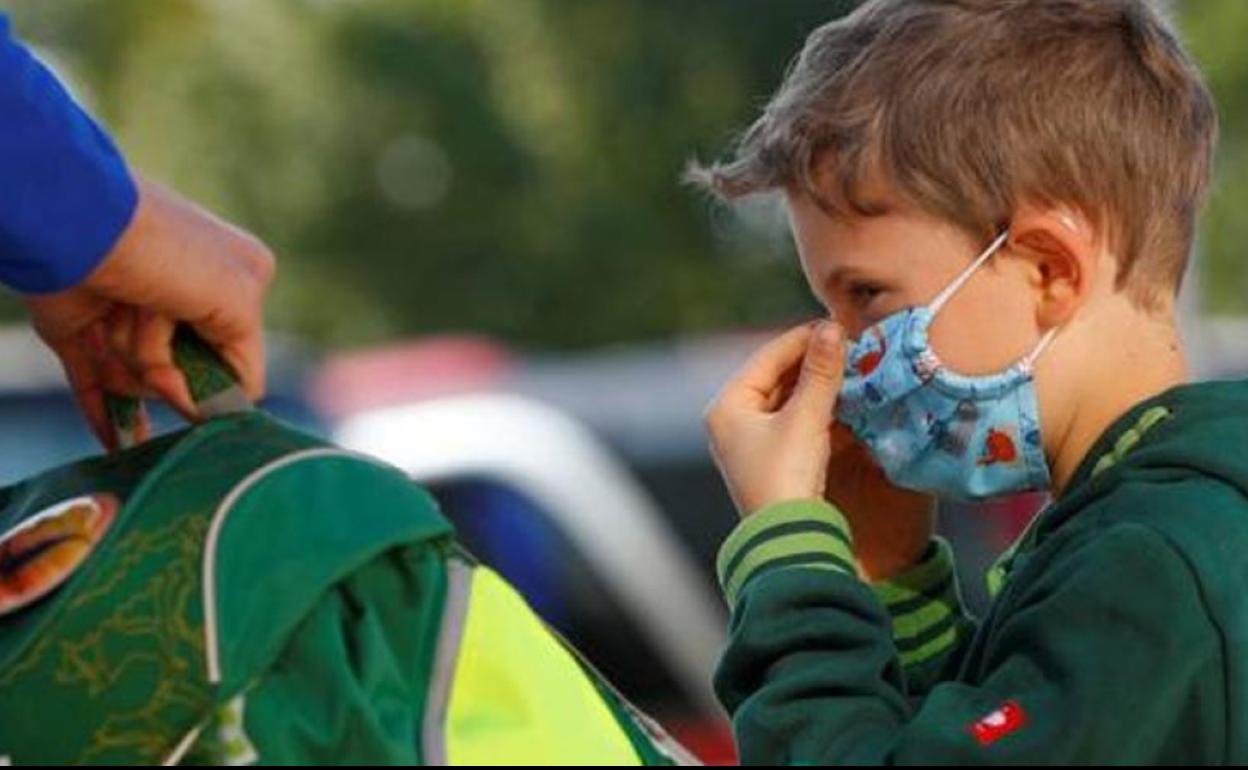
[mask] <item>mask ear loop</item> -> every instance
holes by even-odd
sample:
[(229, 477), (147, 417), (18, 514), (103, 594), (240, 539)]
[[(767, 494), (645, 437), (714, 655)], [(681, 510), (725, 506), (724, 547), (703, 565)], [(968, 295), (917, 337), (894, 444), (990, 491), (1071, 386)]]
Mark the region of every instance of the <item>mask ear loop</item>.
[(933, 317), (953, 295), (957, 290), (961, 288), (974, 272), (1002, 246), (1008, 238), (1009, 232), (1008, 227), (956, 278), (929, 303), (928, 307)]
[(1029, 375), (1032, 371), (1035, 363), (1041, 354), (1050, 343), (1060, 328), (1056, 326), (1048, 330), (1030, 353), (1027, 354), (1020, 360), (1018, 365), (1021, 372)]

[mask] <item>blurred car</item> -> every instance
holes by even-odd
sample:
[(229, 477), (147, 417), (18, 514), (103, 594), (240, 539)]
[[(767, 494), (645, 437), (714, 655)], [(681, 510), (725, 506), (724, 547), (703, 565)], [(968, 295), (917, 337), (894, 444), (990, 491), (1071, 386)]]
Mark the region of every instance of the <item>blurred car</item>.
[[(729, 727), (710, 690), (710, 675), (725, 638), (726, 614), (705, 565), (673, 525), (672, 511), (664, 509), (618, 450), (549, 393), (541, 399), (523, 378), (543, 368), (540, 363), (513, 358), (500, 347), (478, 338), (441, 338), (390, 349), (332, 357), (315, 387), (317, 404), (332, 418), (335, 442), (397, 465), (433, 491), (469, 549), (518, 587), (538, 612), (572, 643), (628, 697), (707, 762), (731, 762), (734, 758)], [(638, 424), (643, 442), (648, 429)]]

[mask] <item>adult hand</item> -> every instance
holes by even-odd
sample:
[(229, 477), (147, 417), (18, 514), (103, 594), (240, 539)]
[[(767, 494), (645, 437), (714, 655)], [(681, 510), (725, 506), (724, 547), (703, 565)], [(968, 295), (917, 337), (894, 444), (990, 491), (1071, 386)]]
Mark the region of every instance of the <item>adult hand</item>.
[(156, 394), (189, 419), (197, 417), (185, 380), (174, 363), (171, 344), (176, 323), (187, 322), (231, 365), (251, 399), (260, 399), (266, 383), (262, 319), (263, 301), (275, 272), (274, 256), (261, 242), (165, 188), (141, 178), (135, 179), (140, 194), (134, 216), (112, 249), (87, 279), (67, 291), (25, 297), (35, 330), (60, 358), (76, 399), (95, 434), (110, 450), (118, 445), (104, 405), (104, 393), (138, 396)]

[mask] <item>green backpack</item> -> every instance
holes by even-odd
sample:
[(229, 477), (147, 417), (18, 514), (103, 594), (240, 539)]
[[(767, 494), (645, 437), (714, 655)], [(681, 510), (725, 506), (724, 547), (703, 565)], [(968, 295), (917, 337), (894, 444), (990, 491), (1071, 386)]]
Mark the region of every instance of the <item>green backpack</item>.
[[(669, 764), (695, 761), (648, 718), (630, 705), (498, 576), (463, 550), (431, 496), (394, 467), (327, 445), (245, 405), (227, 370), (196, 340), (180, 332), (177, 349), (201, 412), (227, 412), (194, 427), (109, 455), (66, 465), (0, 491), (0, 760), (16, 763), (178, 764)], [(116, 410), (123, 422), (134, 414), (131, 407)]]

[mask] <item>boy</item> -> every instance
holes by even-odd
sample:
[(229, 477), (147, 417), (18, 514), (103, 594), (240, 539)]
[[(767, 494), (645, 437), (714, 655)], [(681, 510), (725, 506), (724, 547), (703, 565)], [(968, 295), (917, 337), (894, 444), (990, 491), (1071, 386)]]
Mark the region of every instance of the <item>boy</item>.
[[(1190, 383), (1175, 323), (1175, 302), (1210, 170), (1217, 123), (1210, 95), (1167, 24), (1142, 0), (871, 0), (847, 18), (816, 30), (730, 161), (692, 169), (692, 176), (727, 198), (770, 189), (782, 190), (806, 280), (836, 319), (794, 329), (764, 347), (721, 392), (705, 414), (713, 453), (743, 519), (722, 547), (717, 569), (732, 612), (730, 640), (715, 674), (716, 691), (732, 718), (745, 763), (1243, 763), (1248, 755), (1248, 384)], [(948, 542), (933, 534), (933, 497), (980, 498), (1046, 488), (1054, 498), (987, 575), (994, 602), (982, 619), (963, 609)]]

